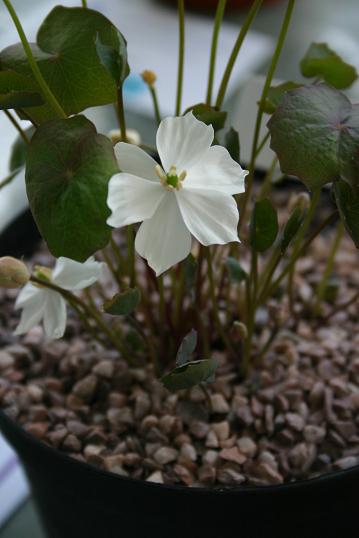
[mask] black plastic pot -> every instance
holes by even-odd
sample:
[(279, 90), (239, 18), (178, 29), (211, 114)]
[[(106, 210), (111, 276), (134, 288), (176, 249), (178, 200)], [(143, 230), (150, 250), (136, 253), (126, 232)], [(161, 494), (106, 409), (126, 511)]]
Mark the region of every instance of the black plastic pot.
[[(355, 538), (359, 537), (359, 466), (311, 480), (285, 485), (262, 487), (237, 487), (222, 489), (175, 487), (150, 483), (121, 477), (95, 468), (75, 460), (35, 439), (0, 411), (0, 429), (19, 455), (31, 485), (32, 492), (45, 528), (49, 538), (175, 538)], [(18, 249), (23, 236), (27, 247), (37, 239), (28, 223), (26, 227), (27, 234), (20, 233), (21, 219), (16, 226), (19, 231), (15, 238)], [(0, 238), (1, 255), (7, 238)]]

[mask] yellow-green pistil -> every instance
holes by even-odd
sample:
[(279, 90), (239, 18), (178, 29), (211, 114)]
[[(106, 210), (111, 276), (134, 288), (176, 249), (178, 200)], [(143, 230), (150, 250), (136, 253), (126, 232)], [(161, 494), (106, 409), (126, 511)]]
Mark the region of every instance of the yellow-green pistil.
[(177, 170), (176, 166), (172, 165), (167, 173), (165, 173), (161, 166), (157, 164), (156, 168), (156, 172), (159, 178), (162, 185), (168, 190), (180, 190), (182, 187), (182, 183), (186, 177), (187, 174), (186, 171), (183, 171), (179, 174), (177, 174)]

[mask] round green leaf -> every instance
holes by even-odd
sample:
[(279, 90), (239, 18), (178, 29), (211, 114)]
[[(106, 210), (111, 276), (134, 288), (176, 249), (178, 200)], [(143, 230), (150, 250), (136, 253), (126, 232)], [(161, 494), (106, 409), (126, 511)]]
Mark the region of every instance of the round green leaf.
[(343, 61), (341, 57), (331, 49), (324, 43), (312, 43), (300, 64), (302, 74), (306, 77), (319, 77), (329, 84), (339, 89), (350, 87), (358, 77), (356, 70), (353, 66)]
[(351, 104), (347, 97), (339, 91), (324, 84), (305, 86), (286, 93), (280, 105), (267, 123), (271, 134), (271, 147), (277, 155), (283, 172), (296, 176), (304, 182), (310, 190), (314, 190), (341, 177), (350, 182), (357, 183), (358, 171), (358, 164), (355, 158), (359, 147), (359, 106)]
[[(127, 61), (125, 41), (119, 32), (106, 17), (96, 11), (79, 7), (71, 8), (57, 6), (51, 11), (42, 24), (37, 35), (37, 43), (31, 45), (32, 50), (42, 74), (65, 112), (70, 115), (81, 111), (89, 107), (111, 103), (116, 101), (116, 84), (111, 75), (101, 62), (96, 47), (96, 39), (100, 40), (103, 45), (115, 49), (121, 56), (121, 61), (127, 65)], [(17, 44), (4, 49), (0, 54), (0, 61), (1, 69), (11, 69), (20, 74), (32, 77), (32, 73), (21, 44)], [(30, 109), (26, 112), (38, 123), (54, 117), (53, 110), (47, 105)], [(122, 39), (122, 45), (119, 52), (119, 35)]]
[(83, 262), (97, 250), (102, 248), (108, 243), (110, 236), (110, 228), (105, 224), (110, 212), (106, 204), (109, 178), (118, 171), (111, 142), (107, 137), (98, 134), (93, 124), (82, 115), (68, 119), (52, 120), (40, 126), (33, 137), (27, 153), (26, 166), (26, 185), (30, 206), (39, 229), (53, 255), (57, 257), (63, 256)]
[(278, 230), (278, 222), (277, 213), (268, 199), (263, 199), (256, 202), (252, 215), (250, 227), (250, 244), (257, 252), (263, 252), (269, 248), (274, 242), (277, 236)]

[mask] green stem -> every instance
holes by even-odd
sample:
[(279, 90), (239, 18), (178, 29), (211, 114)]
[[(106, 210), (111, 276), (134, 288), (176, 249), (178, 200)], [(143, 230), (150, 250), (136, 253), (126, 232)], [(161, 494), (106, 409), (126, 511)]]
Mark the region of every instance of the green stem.
[(214, 316), (217, 329), (218, 333), (222, 340), (230, 355), (236, 355), (222, 325), (220, 317), (219, 312), (216, 294), (214, 277), (212, 263), (212, 257), (210, 247), (206, 247), (206, 254), (208, 274), (209, 288)]
[(33, 74), (41, 90), (43, 96), (48, 103), (60, 118), (67, 118), (67, 116), (62, 108), (43, 77), (34, 57), (29, 43), (24, 32), (23, 28), (10, 0), (3, 0), (4, 3), (13, 21), (19, 35), (21, 41), (29, 64)]
[(15, 180), (16, 175), (23, 169), (23, 166), (19, 166), (16, 170), (13, 171), (6, 177), (1, 181), (0, 182), (0, 190), (10, 183), (11, 183), (14, 178)]
[(216, 101), (216, 107), (221, 108), (224, 100), (230, 78), (238, 55), (245, 38), (252, 23), (263, 1), (264, 0), (254, 0), (253, 4), (241, 28), (235, 44), (232, 51), (223, 75)]
[(333, 271), (335, 260), (336, 255), (342, 239), (344, 234), (345, 228), (341, 219), (340, 219), (338, 223), (336, 232), (334, 238), (326, 263), (325, 269), (322, 277), (318, 285), (317, 290), (317, 298), (314, 307), (314, 312), (318, 315), (320, 312), (320, 307), (326, 291), (329, 279)]
[(156, 88), (152, 85), (149, 85), (149, 88), (151, 95), (153, 103), (155, 118), (158, 125), (161, 123), (161, 117), (158, 100)]
[[(309, 239), (303, 246), (302, 244), (305, 234), (312, 220), (313, 215), (320, 199), (320, 189), (317, 189), (313, 194), (307, 214), (297, 237), (290, 260), (281, 273), (273, 283), (263, 290), (259, 297), (258, 304), (263, 302), (275, 291), (286, 275), (294, 269), (296, 262), (309, 245)], [(322, 224), (310, 238), (310, 243), (323, 228)], [(329, 221), (327, 218), (325, 224)], [(330, 218), (332, 218), (331, 214)]]
[(19, 133), (19, 134), (26, 144), (30, 144), (30, 141), (24, 130), (22, 128), (18, 122), (15, 117), (13, 117), (11, 113), (7, 110), (3, 110), (5, 114), (8, 118), (9, 120), (15, 128)]
[(213, 87), (215, 71), (216, 57), (218, 42), (219, 33), (222, 22), (227, 0), (219, 0), (216, 11), (213, 32), (211, 48), (208, 81), (206, 103), (209, 105), (211, 105), (213, 91)]
[(135, 287), (136, 283), (135, 259), (135, 248), (134, 229), (132, 224), (127, 227), (127, 237), (128, 259), (128, 271), (130, 279), (130, 287)]
[(179, 29), (179, 47), (178, 66), (177, 85), (176, 106), (176, 110), (175, 115), (179, 116), (181, 112), (182, 95), (183, 87), (184, 56), (185, 50), (185, 15), (184, 0), (178, 0)]
[(241, 215), (239, 225), (239, 231), (246, 217), (246, 207), (249, 199), (250, 199), (253, 186), (256, 157), (258, 153), (258, 144), (264, 110), (265, 101), (274, 76), (280, 55), (282, 51), (289, 26), (295, 3), (295, 0), (288, 0), (288, 4), (279, 35), (276, 47), (271, 61), (263, 88), (258, 108), (253, 139), (252, 146), (252, 152), (249, 169), (249, 174), (247, 177), (247, 183), (246, 190), (243, 196), (242, 202)]
[(256, 159), (266, 144), (270, 137), (270, 132), (268, 131), (259, 144), (256, 150)]
[(116, 270), (115, 266), (114, 266), (111, 258), (107, 253), (105, 249), (102, 250), (102, 255), (112, 275), (120, 288), (122, 287), (122, 282), (118, 273)]
[(82, 6), (83, 8), (87, 8), (87, 0), (82, 0)]
[(268, 170), (262, 183), (261, 186), (259, 194), (259, 199), (264, 198), (268, 196), (270, 192), (272, 184), (273, 175), (276, 168), (278, 162), (278, 158), (275, 156), (273, 159), (269, 169)]
[(251, 285), (249, 291), (248, 321), (247, 323), (248, 335), (245, 342), (244, 349), (243, 359), (241, 363), (241, 374), (245, 375), (248, 369), (251, 357), (253, 337), (254, 335), (256, 311), (256, 303), (258, 288), (258, 254), (256, 250), (252, 248), (251, 255), (251, 265), (250, 280)]
[(127, 142), (127, 138), (126, 123), (124, 109), (123, 97), (123, 93), (122, 86), (117, 90), (117, 106), (116, 108), (117, 112), (117, 116), (120, 128), (121, 135), (121, 139), (123, 142)]

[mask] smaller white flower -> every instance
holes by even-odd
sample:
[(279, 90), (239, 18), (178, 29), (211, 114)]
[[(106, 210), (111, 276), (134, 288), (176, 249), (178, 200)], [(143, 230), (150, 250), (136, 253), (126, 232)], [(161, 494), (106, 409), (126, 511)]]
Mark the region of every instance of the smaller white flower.
[[(65, 332), (67, 315), (66, 303), (61, 294), (54, 290), (29, 283), (24, 286), (18, 296), (15, 305), (16, 309), (22, 308), (22, 312), (20, 322), (15, 332), (16, 336), (26, 333), (33, 327), (43, 321), (44, 332), (48, 338), (55, 339), (61, 338)], [(96, 282), (101, 277), (103, 268), (105, 264), (98, 262), (92, 257), (88, 259), (85, 263), (80, 263), (64, 257), (60, 257), (57, 261), (53, 271), (43, 267), (43, 274), (54, 284), (68, 291), (76, 291), (84, 289)]]
[(195, 237), (203, 246), (239, 241), (237, 230), (239, 214), (233, 195), (243, 193), (245, 189), (245, 176), (249, 173), (232, 159), (224, 147), (213, 145), (214, 133), (213, 128), (196, 119), (191, 112), (182, 117), (167, 118), (162, 121), (157, 132), (157, 148), (162, 164), (162, 168), (151, 157), (138, 147), (121, 142), (115, 146), (115, 152), (121, 172), (110, 178), (107, 203), (112, 212), (107, 221), (110, 226), (119, 227), (143, 221), (136, 236), (135, 246), (138, 253), (147, 260), (151, 268), (159, 275), (188, 256), (191, 248), (191, 236)]

